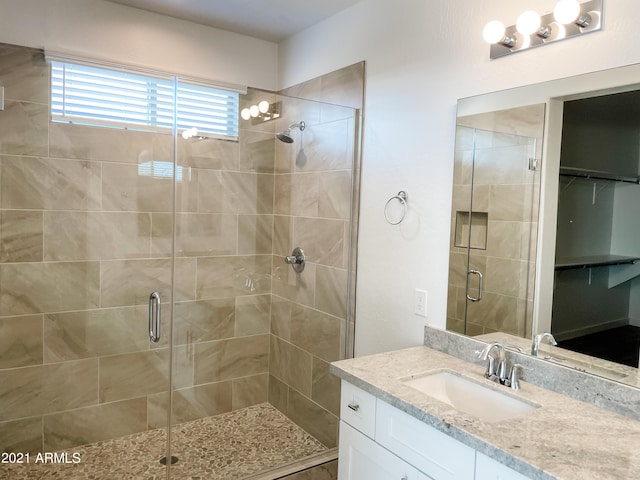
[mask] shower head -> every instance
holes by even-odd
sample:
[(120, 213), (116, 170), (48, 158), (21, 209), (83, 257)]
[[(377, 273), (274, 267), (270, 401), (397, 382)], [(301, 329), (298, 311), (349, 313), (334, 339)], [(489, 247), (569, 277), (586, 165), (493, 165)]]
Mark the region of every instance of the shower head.
[(276, 135), (277, 139), (285, 143), (293, 143), (294, 141), (292, 137), (290, 135), (290, 130), (288, 129), (284, 132), (280, 133)]
[(285, 131), (280, 133), (276, 134), (276, 138), (285, 143), (293, 143), (294, 141), (291, 135), (291, 130), (294, 128), (298, 128), (301, 132), (305, 130), (306, 125), (304, 121), (300, 121), (299, 123), (290, 125)]

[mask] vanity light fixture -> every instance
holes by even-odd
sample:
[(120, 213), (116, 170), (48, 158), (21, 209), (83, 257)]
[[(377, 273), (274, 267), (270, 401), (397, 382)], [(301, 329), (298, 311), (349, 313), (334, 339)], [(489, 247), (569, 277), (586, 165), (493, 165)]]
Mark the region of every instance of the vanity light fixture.
[(596, 31), (602, 29), (603, 7), (604, 0), (588, 0), (581, 3), (577, 0), (559, 0), (555, 7), (554, 12), (541, 15), (531, 10), (523, 12), (518, 18), (515, 25), (506, 28), (501, 22), (495, 20), (488, 22), (483, 31), (483, 37), (487, 43), (491, 44), (490, 51), (490, 58), (494, 59), (531, 48), (541, 46), (556, 41)]
[(280, 102), (271, 103), (265, 99), (256, 104), (243, 108), (240, 113), (242, 120), (251, 120), (254, 125), (278, 118), (280, 117)]

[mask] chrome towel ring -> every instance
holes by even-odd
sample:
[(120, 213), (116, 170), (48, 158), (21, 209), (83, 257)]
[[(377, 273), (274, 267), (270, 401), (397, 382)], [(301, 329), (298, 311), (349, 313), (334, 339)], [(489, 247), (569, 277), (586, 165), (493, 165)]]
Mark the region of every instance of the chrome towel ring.
[[(399, 191), (398, 194), (392, 197), (387, 201), (385, 205), (384, 212), (385, 218), (388, 223), (392, 225), (397, 225), (403, 221), (407, 213), (408, 206), (407, 203), (408, 194), (404, 191)], [(403, 208), (399, 219), (395, 220), (391, 219), (389, 214), (389, 210), (390, 204), (395, 200), (399, 201)]]

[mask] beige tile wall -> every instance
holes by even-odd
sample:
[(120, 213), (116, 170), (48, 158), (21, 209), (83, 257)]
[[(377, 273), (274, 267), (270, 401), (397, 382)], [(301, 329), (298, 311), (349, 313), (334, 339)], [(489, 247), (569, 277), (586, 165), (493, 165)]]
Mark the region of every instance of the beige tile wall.
[[(344, 109), (295, 100), (285, 106), (280, 124), (242, 127), (239, 142), (178, 140), (178, 164), (183, 178), (176, 185), (176, 260), (172, 262), (172, 179), (139, 175), (138, 165), (152, 161), (171, 162), (172, 142), (170, 136), (48, 122), (48, 68), (39, 50), (0, 45), (0, 84), (5, 86), (6, 110), (0, 113), (0, 394), (0, 449), (4, 451), (36, 451), (65, 448), (165, 426), (168, 401), (170, 302), (175, 291), (173, 371), (173, 422), (183, 422), (270, 400), (328, 446), (336, 445), (338, 381), (328, 374), (328, 362), (340, 358), (345, 332), (349, 254), (354, 117)], [(287, 127), (285, 117), (308, 120), (302, 156), (274, 140), (274, 130)], [(147, 333), (147, 301), (154, 289), (163, 296), (163, 337), (158, 345), (149, 344)], [(303, 274), (293, 275), (282, 259), (298, 244), (305, 248), (310, 262)], [(332, 76), (348, 86), (363, 78), (356, 72)], [(324, 82), (326, 91), (339, 92), (342, 85)]]
[[(359, 129), (359, 109), (355, 115), (351, 110), (326, 104), (287, 100), (282, 102), (286, 121), (279, 123), (278, 128), (283, 129), (292, 123), (304, 120), (307, 126), (303, 133), (293, 129), (294, 144), (276, 143), (273, 257), (273, 265), (269, 401), (286, 415), (329, 447), (337, 446), (340, 386), (339, 380), (328, 372), (329, 362), (344, 358), (347, 314), (350, 309), (348, 272), (355, 270), (352, 229), (357, 227), (357, 198), (358, 186), (357, 139), (353, 134)], [(363, 103), (364, 63), (359, 63), (288, 89), (283, 93), (321, 102), (330, 102), (361, 109)], [(283, 260), (297, 245), (303, 249), (308, 262), (303, 272), (295, 273)]]

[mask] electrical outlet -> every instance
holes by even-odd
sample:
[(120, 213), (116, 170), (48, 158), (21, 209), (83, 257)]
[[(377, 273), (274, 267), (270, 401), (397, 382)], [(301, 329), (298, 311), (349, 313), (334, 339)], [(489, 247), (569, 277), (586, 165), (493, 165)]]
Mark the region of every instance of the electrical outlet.
[(414, 313), (420, 316), (427, 317), (427, 291), (419, 289), (415, 289), (414, 296)]

